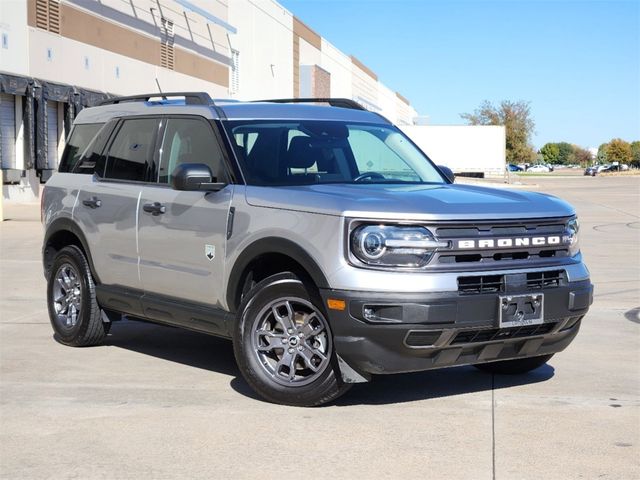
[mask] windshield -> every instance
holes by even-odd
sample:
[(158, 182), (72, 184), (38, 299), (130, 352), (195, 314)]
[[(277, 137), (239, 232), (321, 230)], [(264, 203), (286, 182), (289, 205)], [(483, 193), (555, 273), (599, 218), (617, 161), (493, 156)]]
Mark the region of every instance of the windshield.
[(400, 183), (417, 184), (446, 182), (428, 158), (418, 149), (396, 127), (366, 124), (346, 123), (334, 121), (306, 121), (229, 121), (225, 123), (248, 184), (255, 185), (293, 185), (335, 183), (374, 183), (381, 184)]

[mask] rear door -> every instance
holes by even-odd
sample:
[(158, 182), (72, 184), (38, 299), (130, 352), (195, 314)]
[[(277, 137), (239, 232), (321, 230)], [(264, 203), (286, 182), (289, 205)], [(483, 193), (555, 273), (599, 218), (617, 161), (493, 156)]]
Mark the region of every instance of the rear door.
[[(137, 216), (142, 188), (147, 177), (154, 150), (160, 119), (147, 117), (126, 119), (118, 124), (107, 145), (105, 153), (96, 158), (95, 171), (92, 182), (80, 192), (74, 210), (74, 217), (81, 226), (89, 245), (94, 265), (99, 277), (101, 284), (141, 289), (141, 285), (138, 268)], [(75, 171), (81, 171), (85, 163), (82, 159)]]
[[(154, 166), (154, 181), (144, 186), (138, 211), (139, 219), (138, 239), (139, 243), (141, 280), (145, 292), (218, 307), (223, 296), (222, 292), (227, 222), (233, 190), (231, 183), (218, 192), (176, 191), (170, 187), (171, 175), (177, 165), (184, 163), (203, 163), (209, 166), (218, 181), (228, 182), (229, 178), (218, 136), (210, 123), (202, 117), (192, 116), (166, 118), (160, 134), (160, 147)], [(157, 207), (155, 212), (145, 211), (145, 204), (148, 210), (153, 206)]]

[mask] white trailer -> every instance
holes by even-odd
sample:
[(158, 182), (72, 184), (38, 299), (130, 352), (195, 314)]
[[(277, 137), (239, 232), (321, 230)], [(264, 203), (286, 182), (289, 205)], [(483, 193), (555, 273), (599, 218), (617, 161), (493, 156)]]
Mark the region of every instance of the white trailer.
[(446, 166), (452, 169), (454, 173), (472, 176), (504, 176), (506, 164), (505, 150), (506, 146), (505, 126), (470, 126), (466, 125), (454, 126), (426, 125), (399, 126), (436, 164)]

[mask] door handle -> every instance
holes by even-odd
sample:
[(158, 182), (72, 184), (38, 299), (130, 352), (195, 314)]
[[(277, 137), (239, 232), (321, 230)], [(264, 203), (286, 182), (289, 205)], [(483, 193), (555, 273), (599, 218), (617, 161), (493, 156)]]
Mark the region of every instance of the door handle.
[(93, 209), (99, 208), (101, 205), (101, 200), (94, 196), (90, 198), (82, 201), (83, 205)]
[(165, 206), (158, 202), (153, 202), (155, 203), (148, 203), (143, 205), (143, 210), (148, 213), (150, 213), (155, 216), (166, 213), (166, 209)]

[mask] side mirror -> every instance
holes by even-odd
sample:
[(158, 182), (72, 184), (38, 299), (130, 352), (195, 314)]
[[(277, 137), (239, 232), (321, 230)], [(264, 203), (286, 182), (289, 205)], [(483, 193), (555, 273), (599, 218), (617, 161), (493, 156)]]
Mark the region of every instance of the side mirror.
[(207, 165), (196, 163), (184, 163), (177, 166), (172, 173), (171, 186), (174, 190), (185, 191), (218, 191), (225, 187), (227, 184), (217, 182), (215, 177), (213, 177), (211, 170)]
[(451, 183), (455, 183), (455, 175), (451, 169), (446, 166), (440, 165), (438, 167), (440, 170)]

